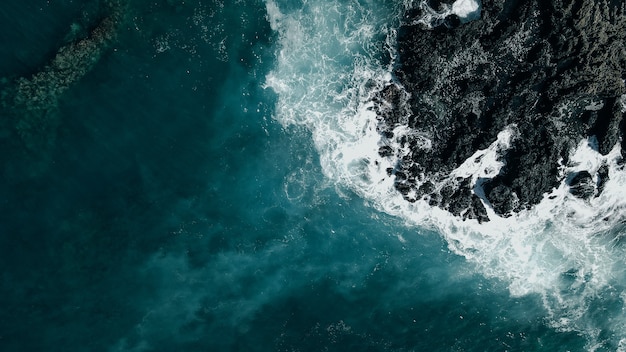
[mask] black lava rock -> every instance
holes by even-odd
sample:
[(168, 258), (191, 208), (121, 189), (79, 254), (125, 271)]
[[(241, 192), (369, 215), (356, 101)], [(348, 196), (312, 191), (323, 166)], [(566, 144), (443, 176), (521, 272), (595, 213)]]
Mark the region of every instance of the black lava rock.
[(579, 198), (588, 199), (594, 195), (595, 191), (595, 185), (593, 181), (592, 176), (588, 171), (582, 171), (578, 172), (572, 176), (571, 180), (568, 181), (568, 185), (570, 186), (570, 193)]
[[(399, 88), (393, 84), (377, 98), (380, 102), (380, 133), (389, 132), (399, 125), (407, 125), (415, 132), (402, 137), (401, 143), (412, 151), (400, 160), (395, 172), (405, 176), (395, 184), (404, 195), (416, 194), (456, 215), (485, 220), (483, 205), (469, 182), (448, 182), (449, 174), (476, 151), (487, 147), (496, 140), (498, 133), (507, 127), (516, 130), (511, 146), (498, 157), (505, 165), (497, 176), (483, 180), (485, 203), (492, 206), (496, 213), (505, 216), (532, 207), (563, 180), (558, 171), (560, 161), (567, 164), (569, 152), (583, 138), (595, 136), (599, 153), (606, 154), (621, 140), (622, 154), (626, 150), (624, 113), (621, 100), (626, 91), (626, 3), (622, 1), (594, 1), (580, 0), (558, 1), (533, 0), (523, 1), (483, 0), (481, 19), (462, 24), (458, 17), (448, 16), (440, 27), (433, 30), (415, 24), (424, 9), (410, 10), (398, 34), (398, 63), (394, 75), (411, 97), (403, 97)], [(608, 175), (607, 171), (597, 177), (602, 186), (590, 183), (591, 177), (581, 173), (568, 181), (572, 193), (584, 199), (600, 192)], [(441, 191), (420, 189), (425, 179), (445, 185)], [(431, 9), (441, 10), (441, 1), (430, 1)], [(424, 136), (432, 142), (430, 148), (424, 148)], [(386, 148), (381, 155), (393, 155)]]
[(460, 26), (461, 24), (461, 20), (458, 15), (452, 14), (448, 16), (447, 16), (444, 21), (444, 25), (448, 28), (456, 28)]

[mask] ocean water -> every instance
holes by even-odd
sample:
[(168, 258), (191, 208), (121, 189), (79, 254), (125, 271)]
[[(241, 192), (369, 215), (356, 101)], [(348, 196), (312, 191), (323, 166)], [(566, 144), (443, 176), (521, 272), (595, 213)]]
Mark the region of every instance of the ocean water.
[[(393, 160), (380, 160), (372, 95), (394, 81), (391, 73), (395, 60), (394, 38), (409, 0), (174, 0), (50, 1), (30, 0), (0, 5), (1, 172), (0, 197), (0, 351), (614, 351), (626, 349), (626, 330), (623, 228), (618, 221), (593, 229), (576, 219), (596, 219), (584, 206), (575, 207), (561, 197), (537, 210), (489, 227), (462, 221), (416, 203), (401, 202), (385, 169)], [(612, 216), (624, 210), (621, 204), (606, 200)], [(619, 173), (614, 172), (610, 186), (620, 195)]]

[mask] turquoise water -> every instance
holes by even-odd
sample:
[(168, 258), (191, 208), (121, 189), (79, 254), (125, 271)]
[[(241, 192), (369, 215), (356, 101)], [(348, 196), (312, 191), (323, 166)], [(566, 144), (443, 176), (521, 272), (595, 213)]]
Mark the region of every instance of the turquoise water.
[[(352, 186), (335, 167), (350, 150), (334, 148), (350, 137), (336, 116), (359, 109), (354, 104), (363, 94), (354, 77), (382, 78), (392, 56), (383, 43), (394, 28), (401, 2), (347, 1), (191, 1), (50, 2), (32, 1), (0, 5), (2, 52), (0, 59), (3, 99), (0, 133), (2, 172), (0, 186), (0, 351), (545, 351), (616, 350), (622, 333), (612, 327), (621, 317), (622, 302), (619, 283), (591, 298), (582, 296), (587, 304), (570, 306), (567, 296), (560, 311), (541, 293), (511, 294), (510, 280), (483, 270), (489, 265), (458, 254), (444, 233), (411, 224), (404, 218), (388, 214), (363, 188)], [(50, 68), (60, 49), (90, 36), (98, 28), (111, 32), (111, 40), (97, 41), (89, 56), (73, 55), (72, 68), (83, 67), (80, 77), (68, 84), (67, 74)], [(46, 100), (15, 103), (20, 77), (36, 82)], [(576, 324), (554, 324), (557, 320), (580, 307), (587, 309)], [(115, 18), (116, 26), (102, 26), (104, 18)], [(362, 168), (349, 160), (347, 171)]]

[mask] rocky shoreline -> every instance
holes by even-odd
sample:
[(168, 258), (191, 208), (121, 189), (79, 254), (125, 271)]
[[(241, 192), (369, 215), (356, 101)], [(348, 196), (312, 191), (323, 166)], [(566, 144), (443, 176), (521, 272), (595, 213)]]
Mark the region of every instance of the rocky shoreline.
[[(389, 86), (378, 95), (380, 133), (389, 143), (380, 147), (380, 156), (399, 158), (398, 166), (387, 171), (395, 176), (395, 186), (409, 202), (423, 199), (456, 215), (481, 221), (489, 221), (484, 204), (505, 217), (538, 204), (546, 194), (565, 180), (574, 196), (586, 199), (600, 195), (609, 176), (605, 166), (594, 174), (585, 171), (574, 174), (561, 174), (562, 166), (568, 164), (569, 152), (585, 137), (604, 156), (620, 143), (622, 156), (626, 154), (624, 111), (626, 96), (626, 5), (620, 1), (547, 1), (483, 0), (479, 19), (465, 23), (454, 14), (426, 23), (427, 13), (443, 13), (452, 6), (453, 1), (437, 1), (423, 2), (406, 13), (404, 24), (398, 32), (398, 64), (394, 73), (399, 84)], [(503, 165), (497, 174), (477, 180), (455, 176), (450, 174), (476, 152), (487, 148), (498, 139), (498, 133), (508, 128), (512, 131), (511, 145), (499, 151), (498, 158)], [(399, 126), (407, 126), (411, 132), (400, 136), (395, 132)], [(405, 96), (402, 88), (411, 95)]]

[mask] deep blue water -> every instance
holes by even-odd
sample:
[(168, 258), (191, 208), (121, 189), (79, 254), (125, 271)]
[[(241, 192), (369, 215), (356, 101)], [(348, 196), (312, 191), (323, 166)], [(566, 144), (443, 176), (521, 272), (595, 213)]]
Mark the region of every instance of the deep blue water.
[[(589, 350), (589, 341), (581, 331), (553, 328), (540, 295), (511, 296), (506, 281), (483, 275), (474, 263), (450, 251), (438, 232), (406, 224), (404, 219), (385, 214), (352, 189), (334, 181), (324, 169), (312, 132), (303, 125), (281, 123), (278, 92), (266, 85), (267, 76), (277, 68), (283, 39), (269, 24), (266, 2), (258, 1), (155, 1), (123, 1), (124, 16), (116, 35), (91, 69), (59, 96), (56, 103), (34, 113), (4, 97), (0, 126), (1, 168), (0, 197), (0, 351), (563, 351)], [(89, 33), (109, 11), (100, 1), (28, 1), (0, 4), (0, 75), (3, 91), (11, 92), (19, 77), (29, 78), (44, 70), (68, 40), (73, 22)], [(606, 327), (599, 332), (600, 349), (615, 349), (616, 332)], [(17, 127), (23, 119), (38, 119), (41, 129), (20, 134)], [(619, 299), (602, 301), (596, 312), (621, 308)], [(278, 5), (286, 13), (307, 6), (297, 1)], [(44, 80), (41, 86), (61, 84)], [(369, 1), (353, 2), (366, 7)]]

